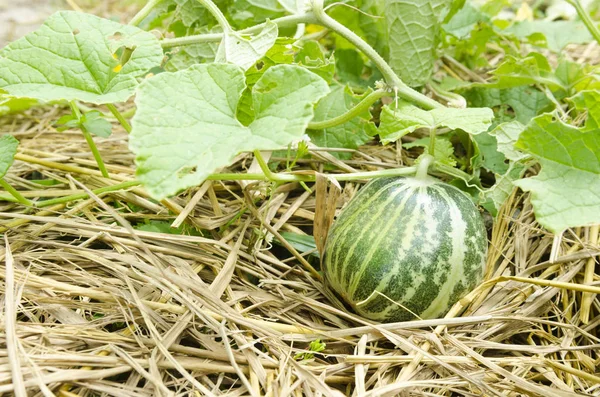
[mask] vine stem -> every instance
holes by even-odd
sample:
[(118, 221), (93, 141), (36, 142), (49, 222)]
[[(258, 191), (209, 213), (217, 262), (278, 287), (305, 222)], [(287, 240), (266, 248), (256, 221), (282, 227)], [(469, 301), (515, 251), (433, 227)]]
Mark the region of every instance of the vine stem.
[(201, 4), (215, 17), (218, 23), (222, 29), (224, 33), (229, 33), (233, 31), (227, 19), (220, 9), (216, 5), (212, 0), (196, 0)]
[(9, 193), (20, 203), (26, 206), (33, 206), (33, 203), (29, 200), (21, 195), (17, 190), (2, 178), (0, 178), (0, 186), (2, 187)]
[(345, 113), (337, 117), (324, 121), (310, 122), (307, 129), (315, 130), (319, 130), (334, 127), (345, 123), (346, 122), (351, 120), (370, 108), (374, 103), (383, 97), (391, 94), (385, 90), (376, 90), (365, 97), (356, 105)]
[(123, 127), (126, 131), (127, 133), (131, 133), (132, 129), (131, 125), (119, 111), (114, 104), (110, 103), (105, 105), (107, 106), (107, 107)]
[(382, 74), (386, 82), (399, 97), (406, 99), (426, 109), (440, 108), (444, 106), (436, 101), (414, 90), (406, 85), (396, 74), (386, 61), (367, 43), (355, 33), (339, 22), (327, 15), (323, 7), (323, 0), (312, 0), (312, 10), (319, 24), (337, 33), (353, 44), (367, 56), (375, 64)]
[[(296, 25), (303, 23), (308, 24), (319, 24), (339, 34), (353, 44), (371, 60), (383, 74), (385, 80), (395, 94), (426, 109), (440, 108), (445, 107), (436, 101), (410, 88), (400, 79), (389, 65), (373, 48), (355, 33), (326, 14), (321, 0), (313, 0), (313, 7), (311, 12), (279, 18), (272, 21), (280, 27)], [(161, 40), (161, 45), (164, 49), (178, 46), (211, 42), (218, 42), (223, 38), (223, 34), (203, 34), (178, 38)], [(207, 7), (220, 22), (226, 23), (227, 29), (223, 27), (224, 31), (231, 31), (230, 26), (220, 10), (209, 0), (197, 0)], [(243, 34), (250, 34), (258, 32), (266, 25), (263, 23), (237, 32)]]
[(579, 0), (567, 0), (567, 2), (573, 6), (576, 10), (580, 18), (594, 38), (600, 45), (600, 31), (597, 26), (583, 7)]
[[(36, 207), (41, 208), (53, 205), (66, 203), (77, 200), (87, 198), (88, 198), (90, 194), (84, 193), (77, 194), (61, 197), (55, 199), (47, 200), (36, 203)], [(99, 188), (91, 191), (96, 195), (103, 193), (117, 191), (141, 185), (141, 182), (135, 181), (129, 181), (121, 183), (115, 185)]]
[[(79, 126), (88, 144), (97, 163), (99, 169), (103, 177), (109, 178), (109, 175), (99, 151), (91, 135), (81, 122)], [(79, 120), (81, 120), (82, 116), (79, 109), (74, 101), (70, 101), (69, 104), (71, 108), (73, 113), (77, 118)]]
[[(175, 38), (162, 39), (160, 43), (163, 49), (167, 49), (173, 47), (204, 43), (217, 42), (221, 41), (223, 37), (223, 33), (211, 33), (209, 34), (201, 34)], [(317, 23), (313, 13), (305, 13), (307, 14), (284, 16), (270, 21), (277, 24), (279, 28), (294, 26), (303, 23), (308, 24)], [(258, 33), (265, 27), (266, 23), (262, 23), (236, 32), (243, 35), (249, 34)]]
[(149, 15), (153, 8), (157, 6), (159, 4), (165, 0), (151, 0), (130, 20), (129, 25), (133, 26), (137, 26)]

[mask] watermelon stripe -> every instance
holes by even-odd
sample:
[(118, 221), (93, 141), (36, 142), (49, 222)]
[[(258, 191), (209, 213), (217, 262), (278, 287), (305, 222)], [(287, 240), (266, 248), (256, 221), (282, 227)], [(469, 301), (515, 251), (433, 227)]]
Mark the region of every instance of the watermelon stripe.
[[(355, 200), (350, 203), (334, 226), (330, 233), (331, 243), (328, 237), (328, 243), (339, 248), (333, 252), (333, 256), (331, 259), (335, 264), (342, 260), (341, 255), (347, 256), (349, 252), (344, 252), (342, 245), (337, 242), (343, 239), (355, 237), (357, 242), (368, 232), (373, 223), (369, 219), (373, 220), (378, 215), (384, 212), (393, 198), (385, 200), (382, 204), (375, 202), (387, 194), (388, 189), (400, 184), (399, 182), (388, 186), (383, 186), (370, 197), (363, 201), (359, 195), (363, 192), (365, 197), (370, 190), (364, 189), (360, 191)], [(336, 283), (340, 283), (343, 278), (344, 266), (339, 266), (335, 276)], [(379, 212), (374, 216), (369, 216), (369, 209), (374, 206), (379, 207)], [(356, 229), (352, 226), (358, 224), (363, 226), (360, 231), (360, 236), (356, 237)], [(403, 187), (402, 190), (396, 193), (400, 194), (407, 187)], [(354, 250), (350, 247), (350, 256)], [(389, 183), (394, 181), (386, 178)], [(373, 188), (378, 188), (378, 185), (374, 185)], [(348, 236), (349, 231), (353, 236)], [(386, 182), (384, 179), (379, 182)]]
[(453, 304), (481, 281), (487, 249), (487, 238), (481, 215), (470, 199), (458, 189), (429, 177), (424, 180), (413, 178), (383, 178), (370, 182), (352, 199), (331, 228), (324, 256), (324, 270), (328, 283), (337, 292), (360, 314), (368, 318), (380, 321), (399, 321), (413, 319), (417, 316), (424, 318), (433, 318), (444, 314)]

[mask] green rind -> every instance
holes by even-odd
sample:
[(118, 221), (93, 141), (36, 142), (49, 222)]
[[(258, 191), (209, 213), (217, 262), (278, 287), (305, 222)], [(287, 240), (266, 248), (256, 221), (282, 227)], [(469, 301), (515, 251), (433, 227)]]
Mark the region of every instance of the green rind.
[(480, 283), (483, 275), (487, 250), (487, 237), (482, 217), (472, 201), (459, 189), (431, 178), (424, 181), (414, 178), (383, 178), (372, 181), (364, 187), (342, 212), (330, 231), (324, 256), (324, 272), (329, 285), (339, 294), (361, 315), (367, 318), (383, 322), (411, 320), (417, 318), (434, 318), (444, 315), (452, 305)]

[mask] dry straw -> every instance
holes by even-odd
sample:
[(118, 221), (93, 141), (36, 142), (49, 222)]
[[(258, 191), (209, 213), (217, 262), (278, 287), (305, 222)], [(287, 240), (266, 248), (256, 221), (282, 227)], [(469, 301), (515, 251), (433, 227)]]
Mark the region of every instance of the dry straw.
[[(274, 187), (264, 183), (210, 182), (168, 201), (153, 202), (139, 186), (108, 192), (102, 189), (135, 179), (133, 161), (123, 131), (97, 141), (111, 177), (101, 178), (82, 136), (74, 132), (56, 133), (51, 125), (58, 111), (40, 109), (20, 116), (0, 118), (0, 133), (13, 133), (21, 142), (18, 159), (6, 180), (36, 202), (79, 193), (78, 200), (33, 210), (7, 201), (0, 202), (0, 227), (4, 233), (0, 257), (0, 285), (3, 306), (0, 331), (0, 395), (35, 396), (381, 396), (567, 396), (600, 395), (600, 314), (598, 266), (598, 227), (572, 229), (557, 238), (536, 224), (528, 197), (514, 191), (492, 227), (486, 282), (455, 306), (445, 319), (377, 325), (355, 316), (316, 278), (310, 257), (295, 249), (282, 232), (311, 233), (318, 205), (330, 211), (332, 203), (294, 183)], [(348, 161), (334, 160), (339, 172), (388, 168), (413, 161), (396, 148), (372, 145), (363, 148)], [(138, 225), (159, 223), (201, 229), (204, 235), (170, 234), (138, 229)], [(323, 172), (323, 165), (334, 157), (317, 150), (312, 160), (299, 163), (304, 169)], [(346, 183), (339, 192), (338, 209), (354, 194), (359, 184)], [(242, 155), (230, 169), (241, 173), (251, 165), (252, 155)], [(317, 339), (326, 345), (324, 351), (314, 354), (307, 349)], [(36, 183), (40, 179), (57, 181), (52, 187)]]

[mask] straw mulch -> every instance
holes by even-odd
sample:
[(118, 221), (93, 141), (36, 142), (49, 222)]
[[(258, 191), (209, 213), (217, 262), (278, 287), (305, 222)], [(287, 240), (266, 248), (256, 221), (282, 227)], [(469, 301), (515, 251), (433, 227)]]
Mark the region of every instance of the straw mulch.
[[(82, 136), (75, 132), (57, 133), (51, 124), (65, 110), (58, 107), (32, 110), (28, 114), (0, 119), (0, 133), (12, 133), (21, 141), (19, 158), (5, 179), (31, 199), (44, 200), (80, 193), (88, 196), (72, 202), (34, 209), (6, 201), (0, 202), (0, 227), (3, 232), (0, 267), (2, 306), (0, 342), (0, 395), (34, 396), (353, 396), (557, 396), (600, 395), (599, 352), (600, 303), (596, 296), (581, 291), (586, 271), (593, 276), (587, 288), (598, 289), (595, 256), (599, 255), (598, 228), (579, 228), (554, 237), (536, 224), (528, 197), (515, 190), (491, 228), (487, 282), (454, 307), (446, 318), (383, 325), (371, 323), (350, 313), (305, 266), (318, 263), (310, 251), (302, 255), (287, 243), (281, 232), (313, 233), (317, 196), (294, 183), (274, 188), (266, 182), (209, 182), (167, 201), (156, 203), (140, 187), (106, 193), (96, 190), (134, 179), (133, 158), (127, 148), (127, 137), (120, 129), (108, 139), (96, 139), (112, 178), (101, 178)], [(326, 161), (334, 165), (334, 172), (395, 167), (412, 161), (402, 149), (372, 145), (364, 148), (349, 161), (339, 162), (323, 151), (313, 151), (312, 160), (301, 163), (302, 169), (322, 171)], [(346, 182), (336, 204), (340, 209), (361, 184)], [(164, 233), (150, 228), (175, 222), (183, 224), (183, 234)], [(230, 170), (244, 173), (252, 163), (252, 155), (241, 155)], [(310, 353), (310, 343), (318, 340), (326, 346), (323, 351)], [(57, 181), (51, 186), (40, 184), (40, 179)]]

